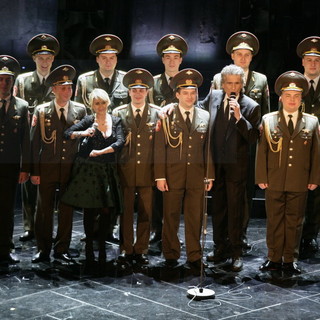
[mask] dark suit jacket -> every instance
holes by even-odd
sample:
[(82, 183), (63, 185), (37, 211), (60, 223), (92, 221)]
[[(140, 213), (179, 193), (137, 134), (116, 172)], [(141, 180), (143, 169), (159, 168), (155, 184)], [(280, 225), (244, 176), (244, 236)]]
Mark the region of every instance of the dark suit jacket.
[[(263, 131), (258, 145), (256, 163), (256, 183), (268, 183), (270, 190), (278, 191), (301, 192), (307, 192), (307, 184), (320, 184), (320, 154), (319, 123), (316, 117), (310, 115), (305, 113), (300, 113), (293, 135), (290, 137), (287, 125), (283, 115), (282, 111), (276, 111), (264, 116), (262, 121)], [(268, 131), (272, 138), (276, 143), (280, 138), (283, 138), (281, 152), (275, 152), (272, 151), (268, 142)], [(273, 150), (276, 150), (277, 144), (271, 143)], [(270, 129), (266, 131), (266, 124)]]
[[(28, 102), (16, 97), (11, 97), (10, 103), (6, 114), (5, 118), (0, 118), (0, 159), (1, 175), (8, 176), (12, 175), (16, 176), (19, 172), (30, 172), (30, 132), (28, 120)], [(9, 166), (12, 170), (8, 171)], [(3, 165), (10, 165), (6, 167)]]
[(105, 90), (108, 92), (111, 102), (111, 103), (108, 107), (109, 110), (112, 110), (116, 107), (129, 102), (128, 89), (124, 86), (122, 82), (123, 78), (126, 73), (119, 70), (115, 70), (112, 78), (109, 91), (107, 90), (106, 85), (100, 74), (99, 70), (95, 70), (83, 74), (79, 76), (76, 87), (75, 96), (75, 101), (84, 104), (88, 108), (90, 108), (89, 103), (89, 94), (96, 88), (100, 88)]
[[(209, 123), (209, 113), (199, 108), (195, 108), (190, 131), (189, 131), (177, 105), (168, 118), (168, 122), (170, 125), (170, 132), (175, 137), (182, 133), (182, 144), (174, 149), (166, 140), (162, 124), (160, 131), (156, 132), (155, 151), (155, 179), (166, 179), (170, 189), (181, 189), (204, 188), (204, 178), (214, 179), (214, 170), (211, 155), (207, 154), (208, 133)], [(171, 144), (176, 145), (178, 140), (169, 138)]]
[(153, 153), (154, 151), (154, 136), (158, 118), (158, 112), (160, 108), (154, 105), (148, 104), (145, 105), (139, 128), (137, 128), (133, 114), (131, 104), (121, 106), (113, 110), (113, 115), (121, 118), (123, 127), (124, 134), (126, 138), (126, 142), (119, 155), (119, 173), (122, 184), (127, 187), (139, 187), (152, 186), (155, 184), (154, 179)]
[[(32, 122), (31, 135), (32, 157), (33, 162), (32, 167), (32, 175), (36, 176), (40, 175), (42, 179), (57, 181), (67, 181), (69, 177), (71, 167), (78, 150), (78, 139), (70, 140), (65, 139), (64, 134), (65, 129), (80, 121), (86, 114), (85, 106), (81, 104), (70, 101), (66, 119), (67, 125), (64, 129), (55, 108), (54, 101), (51, 102), (43, 104), (37, 107), (34, 114)], [(49, 143), (44, 143), (40, 125), (40, 115), (43, 110), (45, 118), (45, 137), (50, 138), (55, 130), (56, 132), (56, 140)]]
[[(245, 95), (241, 94), (238, 101), (242, 116), (240, 120), (236, 123), (236, 119), (233, 117), (229, 120), (229, 124), (226, 132), (224, 148), (225, 157), (228, 163), (239, 163), (239, 161), (248, 161), (249, 144), (255, 144), (259, 136), (260, 110), (260, 106), (253, 100)], [(220, 125), (216, 121), (217, 113), (223, 101), (225, 94), (222, 90), (212, 90), (202, 102), (199, 102), (199, 106), (209, 111), (210, 113), (210, 135), (212, 143), (211, 144), (214, 150), (212, 134), (214, 130), (214, 126)]]

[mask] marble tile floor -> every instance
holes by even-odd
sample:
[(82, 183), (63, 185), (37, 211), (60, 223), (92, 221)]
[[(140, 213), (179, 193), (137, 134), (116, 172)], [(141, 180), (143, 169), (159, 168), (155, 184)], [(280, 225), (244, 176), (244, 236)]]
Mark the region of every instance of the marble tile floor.
[[(22, 222), (21, 211), (17, 210), (15, 218), (14, 241), (21, 262), (16, 265), (0, 267), (0, 320), (15, 319), (75, 319), (80, 320), (105, 319), (261, 319), (320, 319), (320, 254), (300, 262), (303, 272), (300, 276), (291, 276), (280, 273), (262, 273), (257, 269), (265, 259), (266, 248), (265, 241), (265, 219), (261, 218), (252, 219), (249, 226), (248, 235), (252, 248), (244, 257), (244, 269), (237, 274), (228, 270), (228, 264), (217, 266), (210, 265), (206, 270), (200, 287), (215, 290), (215, 299), (198, 301), (187, 298), (187, 290), (200, 285), (200, 278), (184, 265), (186, 258), (183, 244), (180, 265), (173, 269), (167, 269), (161, 266), (162, 259), (154, 246), (150, 250), (150, 265), (145, 267), (130, 267), (116, 264), (115, 259), (119, 252), (118, 246), (108, 242), (107, 251), (107, 265), (101, 274), (98, 268), (88, 271), (81, 262), (84, 258), (84, 245), (80, 240), (83, 234), (82, 213), (75, 211), (71, 252), (77, 262), (72, 265), (64, 265), (53, 261), (49, 264), (31, 264), (31, 258), (36, 249), (34, 240), (24, 243), (19, 242), (19, 236), (22, 232)], [(212, 250), (212, 233), (211, 222), (208, 220), (208, 233), (205, 243), (205, 254)], [(183, 241), (183, 223), (181, 222), (180, 235)]]

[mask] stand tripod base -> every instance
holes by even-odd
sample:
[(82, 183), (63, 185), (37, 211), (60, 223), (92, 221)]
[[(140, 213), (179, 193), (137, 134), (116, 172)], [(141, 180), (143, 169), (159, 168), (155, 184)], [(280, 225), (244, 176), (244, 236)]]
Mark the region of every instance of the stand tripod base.
[(214, 299), (215, 297), (215, 291), (211, 290), (212, 289), (200, 288), (192, 288), (187, 291), (187, 294), (188, 298), (196, 300)]

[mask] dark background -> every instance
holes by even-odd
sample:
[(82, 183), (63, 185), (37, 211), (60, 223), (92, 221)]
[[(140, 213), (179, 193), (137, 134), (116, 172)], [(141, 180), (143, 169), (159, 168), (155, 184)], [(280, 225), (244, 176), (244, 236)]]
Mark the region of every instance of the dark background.
[(64, 63), (72, 64), (79, 74), (96, 68), (95, 58), (88, 51), (89, 44), (97, 36), (104, 33), (112, 33), (118, 35), (124, 43), (124, 50), (119, 55), (117, 68), (126, 71), (135, 67), (147, 68), (153, 74), (161, 73), (163, 69), (160, 57), (156, 55), (155, 47), (159, 39), (167, 33), (177, 33), (188, 41), (189, 51), (182, 64), (182, 68), (191, 67), (198, 69), (204, 75), (204, 83), (200, 90), (201, 97), (205, 96), (209, 89), (211, 80), (214, 74), (220, 71), (222, 67), (231, 62), (230, 58), (225, 51), (225, 43), (229, 36), (236, 31), (245, 30), (253, 33), (260, 39), (260, 51), (251, 64), (252, 69), (267, 74), (272, 100), (272, 110), (277, 108), (276, 98), (273, 92), (274, 81), (283, 71), (294, 70), (302, 71), (301, 62), (296, 53), (296, 46), (305, 36), (320, 35), (320, 0), (291, 1), (287, 0), (192, 0), (94, 0), (88, 1), (77, 0), (1, 0), (0, 54), (8, 54), (18, 58), (24, 71), (34, 70), (34, 64), (26, 52), (26, 46), (31, 37), (42, 32), (50, 33), (60, 40), (61, 50), (54, 63), (54, 67)]

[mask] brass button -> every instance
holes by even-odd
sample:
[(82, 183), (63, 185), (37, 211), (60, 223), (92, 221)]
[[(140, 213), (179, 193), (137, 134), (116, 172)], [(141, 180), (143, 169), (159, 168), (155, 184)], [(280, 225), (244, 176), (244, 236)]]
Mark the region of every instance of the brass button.
[(287, 165), (290, 167), (292, 167), (292, 164), (290, 163)]
[(140, 164), (140, 160), (139, 161), (138, 159), (137, 164)]

